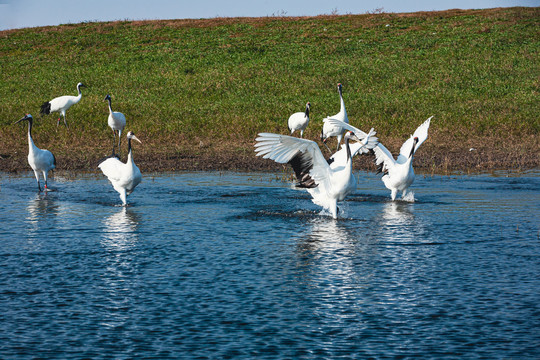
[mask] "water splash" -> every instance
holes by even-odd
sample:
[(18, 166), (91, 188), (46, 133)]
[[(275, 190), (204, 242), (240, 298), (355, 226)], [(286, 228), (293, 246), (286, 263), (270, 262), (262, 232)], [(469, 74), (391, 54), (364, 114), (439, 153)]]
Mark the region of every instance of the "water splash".
[(408, 202), (415, 202), (414, 192), (412, 191), (408, 191), (407, 193), (402, 196), (402, 200)]

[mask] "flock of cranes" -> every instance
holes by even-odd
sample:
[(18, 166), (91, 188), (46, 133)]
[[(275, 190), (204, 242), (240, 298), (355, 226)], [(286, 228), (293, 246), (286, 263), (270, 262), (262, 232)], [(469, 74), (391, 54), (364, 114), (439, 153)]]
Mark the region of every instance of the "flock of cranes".
[[(317, 143), (311, 140), (303, 139), (303, 133), (309, 122), (310, 102), (307, 103), (305, 113), (295, 113), (288, 119), (288, 126), (292, 136), (295, 130), (301, 130), (300, 138), (284, 135), (269, 133), (260, 133), (256, 139), (255, 150), (257, 156), (273, 160), (278, 163), (289, 163), (294, 170), (297, 180), (296, 188), (306, 189), (311, 195), (313, 202), (330, 212), (332, 218), (337, 218), (338, 212), (337, 203), (344, 200), (346, 196), (356, 189), (356, 179), (352, 172), (352, 159), (357, 154), (373, 152), (375, 156), (375, 162), (378, 166), (378, 171), (384, 173), (382, 180), (384, 184), (391, 192), (392, 202), (396, 197), (399, 190), (405, 198), (409, 187), (414, 181), (414, 172), (412, 164), (414, 153), (427, 138), (429, 125), (432, 117), (426, 120), (402, 146), (398, 158), (394, 159), (389, 151), (379, 141), (373, 128), (367, 133), (349, 124), (342, 92), (342, 85), (338, 83), (338, 90), (340, 98), (340, 111), (336, 115), (324, 118), (321, 134), (321, 141), (329, 149), (326, 143), (330, 137), (337, 136), (337, 150), (327, 161), (324, 157)], [(343, 136), (346, 143), (339, 149)], [(356, 142), (351, 144), (351, 140)]]
[[(111, 155), (100, 162), (98, 166), (109, 180), (112, 184), (114, 189), (118, 192), (124, 206), (127, 205), (127, 197), (142, 180), (141, 172), (135, 163), (133, 159), (131, 140), (135, 140), (141, 142), (131, 131), (127, 133), (128, 145), (128, 152), (126, 164), (120, 161), (120, 152), (121, 134), (126, 124), (126, 119), (123, 113), (112, 111), (111, 99), (111, 95), (106, 95), (104, 100), (108, 101), (109, 112), (108, 123), (113, 132), (113, 147)], [(44, 180), (44, 191), (48, 191), (47, 183), (48, 173), (56, 167), (56, 159), (52, 153), (48, 150), (38, 148), (33, 141), (32, 134), (33, 118), (31, 114), (27, 114), (15, 123), (28, 120), (28, 141), (29, 145), (28, 162), (35, 175), (39, 192), (42, 191), (40, 183), (40, 175), (42, 175)], [(77, 88), (78, 96), (74, 96), (68, 95), (57, 97), (42, 104), (41, 109), (41, 114), (47, 115), (53, 112), (59, 112), (60, 116), (57, 121), (58, 126), (62, 116), (67, 129), (66, 111), (72, 106), (78, 103), (82, 97), (82, 93), (81, 88), (86, 86), (79, 82)], [(118, 156), (115, 152), (116, 137), (118, 133)]]
[[(256, 155), (280, 163), (287, 163), (291, 165), (297, 180), (296, 187), (307, 190), (311, 194), (313, 202), (330, 212), (332, 218), (337, 218), (339, 210), (337, 204), (356, 189), (356, 179), (353, 173), (353, 157), (358, 154), (373, 153), (378, 170), (383, 173), (382, 180), (384, 184), (391, 192), (391, 197), (394, 202), (399, 191), (405, 196), (415, 177), (412, 163), (415, 152), (427, 138), (431, 117), (418, 127), (414, 133), (401, 147), (399, 156), (395, 160), (387, 148), (380, 143), (373, 128), (367, 133), (349, 124), (342, 91), (342, 84), (337, 84), (340, 98), (340, 110), (337, 114), (324, 118), (320, 137), (323, 144), (331, 151), (326, 142), (331, 137), (337, 137), (337, 151), (327, 160), (316, 142), (303, 138), (303, 134), (309, 123), (310, 110), (311, 104), (307, 102), (305, 111), (292, 114), (288, 120), (289, 135), (284, 135), (269, 133), (260, 133), (256, 139), (255, 148)], [(142, 143), (131, 131), (127, 133), (128, 151), (126, 164), (120, 161), (121, 136), (126, 124), (126, 117), (122, 113), (113, 111), (111, 95), (106, 95), (109, 111), (108, 124), (113, 132), (113, 141), (112, 154), (100, 162), (98, 166), (119, 194), (123, 205), (127, 204), (127, 197), (142, 180), (141, 172), (134, 161), (132, 151), (132, 140)], [(47, 184), (48, 172), (56, 168), (56, 159), (50, 151), (38, 148), (33, 141), (32, 134), (33, 118), (29, 113), (15, 123), (28, 121), (28, 141), (29, 145), (28, 162), (34, 172), (40, 193), (40, 174), (44, 179), (44, 191), (48, 191)], [(77, 85), (78, 96), (61, 96), (44, 103), (41, 107), (41, 113), (46, 115), (52, 112), (59, 112), (58, 126), (62, 117), (67, 128), (66, 111), (81, 100), (83, 83)], [(292, 136), (295, 131), (300, 131), (300, 138)], [(118, 154), (114, 151), (118, 135)], [(344, 145), (339, 148), (344, 138)]]

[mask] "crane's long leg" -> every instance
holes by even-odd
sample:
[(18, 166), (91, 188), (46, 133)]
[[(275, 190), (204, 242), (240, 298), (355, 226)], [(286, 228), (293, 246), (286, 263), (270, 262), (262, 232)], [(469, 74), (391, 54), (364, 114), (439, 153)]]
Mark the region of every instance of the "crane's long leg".
[(47, 171), (43, 171), (43, 174), (45, 182), (44, 191), (47, 192), (48, 190), (47, 182), (48, 178), (48, 173)]
[(333, 219), (337, 219), (337, 215), (339, 211), (339, 209), (337, 206), (337, 200), (333, 199), (329, 201), (331, 201), (330, 207), (329, 209), (333, 218)]
[(397, 189), (392, 189), (391, 192), (391, 197), (392, 201), (394, 201), (397, 195), (397, 191), (398, 193)]
[(118, 130), (118, 135), (119, 139), (118, 144), (118, 155), (120, 158), (121, 150), (121, 136), (122, 130)]
[(64, 123), (66, 127), (67, 128), (68, 128), (66, 116), (66, 114), (64, 114)]
[(39, 174), (38, 172), (34, 170), (35, 175), (38, 187), (38, 191), (41, 192), (42, 190), (40, 186), (39, 179)]
[(120, 197), (122, 201), (123, 205), (123, 206), (127, 206), (127, 201), (126, 196), (127, 198), (126, 190), (124, 189), (123, 188), (120, 192)]
[(115, 154), (115, 150), (116, 138), (116, 131), (113, 129), (112, 128), (113, 134), (113, 141), (112, 156), (116, 155)]

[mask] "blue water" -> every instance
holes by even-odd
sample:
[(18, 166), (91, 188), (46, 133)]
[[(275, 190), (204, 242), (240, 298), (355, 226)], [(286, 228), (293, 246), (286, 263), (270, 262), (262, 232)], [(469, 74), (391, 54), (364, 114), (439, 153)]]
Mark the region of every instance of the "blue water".
[(305, 192), (294, 190), (281, 174), (211, 173), (144, 174), (143, 182), (128, 199), (129, 207), (120, 208), (120, 198), (104, 177), (80, 174), (69, 180), (57, 173), (50, 185), (55, 191), (39, 196), (31, 173), (15, 177), (1, 174), (0, 187), (0, 359), (54, 358), (131, 359), (151, 358), (246, 359), (455, 358), (520, 359), (540, 358), (540, 173), (534, 172), (515, 177), (495, 176), (418, 176), (412, 188), (417, 202), (390, 202), (389, 193), (376, 175), (358, 172), (358, 189), (340, 209), (340, 220), (325, 216)]

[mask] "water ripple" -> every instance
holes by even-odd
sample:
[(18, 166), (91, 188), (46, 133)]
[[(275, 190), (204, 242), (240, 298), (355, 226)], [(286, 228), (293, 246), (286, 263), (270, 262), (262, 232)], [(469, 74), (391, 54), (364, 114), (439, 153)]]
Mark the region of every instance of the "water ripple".
[(536, 330), (540, 312), (539, 247), (539, 177), (419, 177), (415, 183), (415, 202), (391, 201), (379, 178), (366, 173), (359, 177), (359, 190), (340, 206), (340, 219), (334, 220), (313, 204), (308, 193), (294, 190), (271, 174), (184, 173), (148, 176), (129, 198), (130, 206), (124, 208), (106, 179), (91, 177), (53, 182), (56, 192), (36, 196), (31, 176), (3, 178), (0, 190), (0, 270), (0, 306), (3, 310), (0, 328), (0, 358), (12, 359), (35, 358), (236, 358), (241, 359), (292, 358), (537, 358), (540, 340)]

